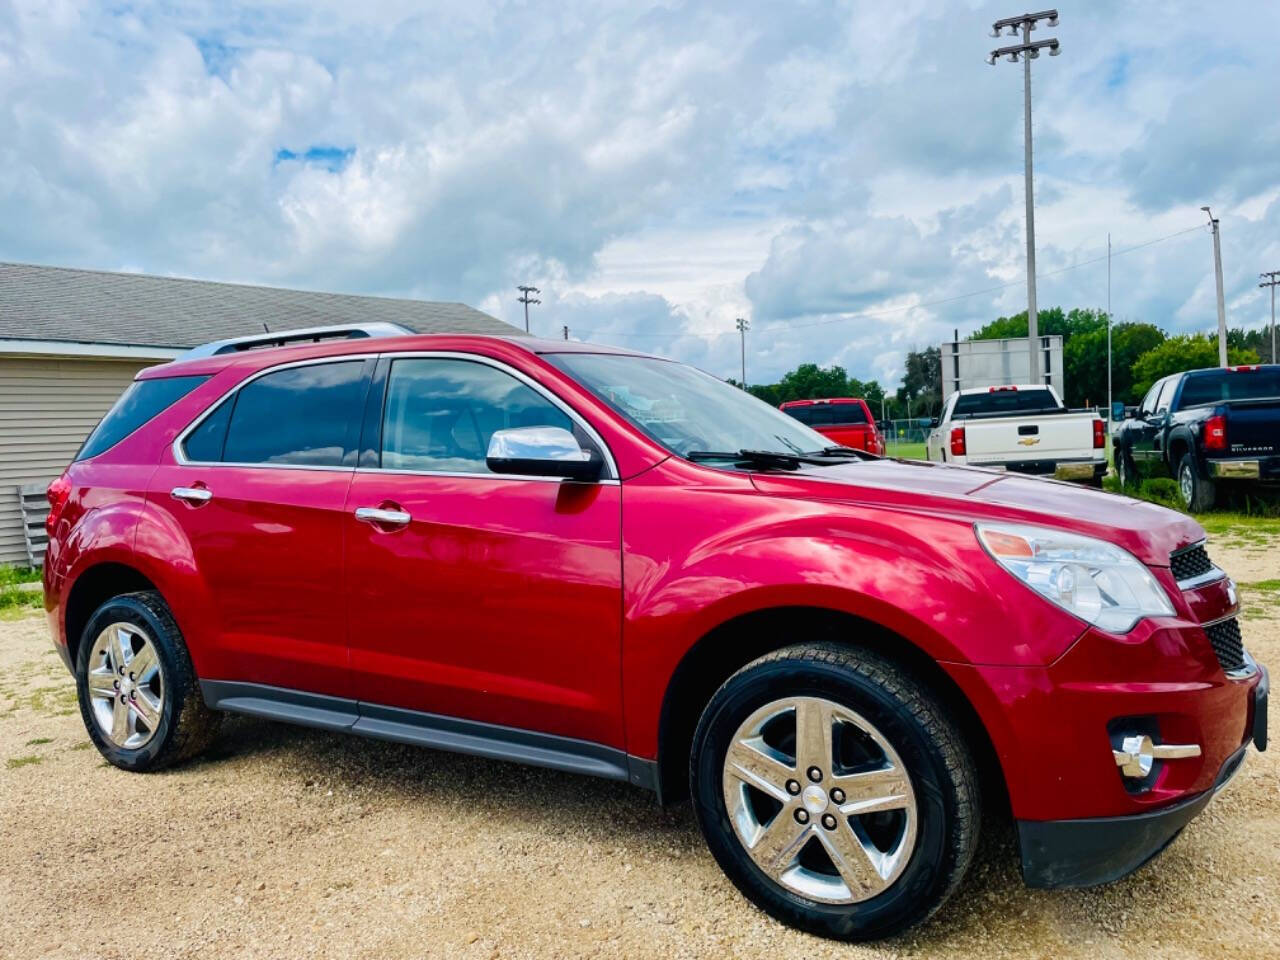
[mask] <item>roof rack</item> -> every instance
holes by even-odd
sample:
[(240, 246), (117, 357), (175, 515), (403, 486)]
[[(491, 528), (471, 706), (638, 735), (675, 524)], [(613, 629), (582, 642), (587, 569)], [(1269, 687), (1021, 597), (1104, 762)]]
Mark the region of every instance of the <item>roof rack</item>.
[(183, 360), (214, 356), (262, 348), (276, 347), (307, 342), (317, 343), (325, 340), (374, 338), (410, 335), (415, 332), (394, 322), (371, 322), (367, 323), (315, 327), (258, 334), (210, 342), (191, 349), (181, 356)]

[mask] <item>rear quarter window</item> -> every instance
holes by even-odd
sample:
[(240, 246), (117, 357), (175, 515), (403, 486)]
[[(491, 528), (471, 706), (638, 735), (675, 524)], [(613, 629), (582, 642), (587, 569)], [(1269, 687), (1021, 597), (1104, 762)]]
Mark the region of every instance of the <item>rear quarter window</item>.
[(208, 379), (202, 376), (156, 378), (134, 381), (121, 396), (88, 437), (75, 457), (76, 461), (86, 460), (104, 452), (120, 442)]
[(953, 418), (962, 418), (970, 416), (1011, 415), (1026, 412), (1038, 412), (1062, 409), (1048, 390), (1034, 389), (1030, 390), (1001, 390), (993, 392), (959, 395), (953, 413)]

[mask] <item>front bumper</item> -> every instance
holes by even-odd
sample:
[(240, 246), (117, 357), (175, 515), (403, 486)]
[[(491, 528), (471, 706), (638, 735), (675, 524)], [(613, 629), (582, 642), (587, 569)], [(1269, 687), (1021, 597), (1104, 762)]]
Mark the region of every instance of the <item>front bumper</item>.
[(1267, 705), (1269, 679), (1265, 668), (1260, 668), (1260, 679), (1253, 691), (1254, 704), (1252, 726), (1247, 739), (1221, 766), (1210, 789), (1160, 809), (1123, 816), (1044, 821), (1017, 820), (1024, 880), (1029, 886), (1047, 888), (1092, 886), (1120, 879), (1159, 855), (1241, 768), (1250, 739), (1258, 750), (1265, 750), (1267, 742)]

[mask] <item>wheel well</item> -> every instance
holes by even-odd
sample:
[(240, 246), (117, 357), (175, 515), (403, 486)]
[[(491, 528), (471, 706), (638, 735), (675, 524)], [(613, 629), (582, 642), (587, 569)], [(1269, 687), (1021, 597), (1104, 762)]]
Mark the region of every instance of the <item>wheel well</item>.
[(1183, 457), (1189, 451), (1189, 446), (1186, 440), (1182, 438), (1178, 438), (1171, 442), (1168, 449), (1171, 473), (1176, 477), (1179, 466)]
[(112, 563), (103, 563), (87, 569), (76, 578), (66, 602), (66, 633), (69, 656), (73, 665), (77, 662), (78, 650), (83, 632), (95, 610), (108, 599), (126, 593), (142, 590), (155, 590), (154, 585), (138, 571), (124, 564)]
[(872, 650), (906, 668), (939, 699), (957, 725), (976, 763), (987, 808), (997, 814), (1009, 811), (1006, 785), (994, 747), (975, 709), (957, 685), (934, 660), (905, 638), (872, 622), (842, 612), (819, 608), (793, 607), (761, 611), (735, 618), (715, 628), (690, 649), (675, 671), (664, 698), (659, 727), (659, 797), (664, 804), (688, 797), (688, 769), (693, 736), (702, 711), (717, 689), (737, 670), (764, 654), (798, 642), (797, 638), (837, 643)]

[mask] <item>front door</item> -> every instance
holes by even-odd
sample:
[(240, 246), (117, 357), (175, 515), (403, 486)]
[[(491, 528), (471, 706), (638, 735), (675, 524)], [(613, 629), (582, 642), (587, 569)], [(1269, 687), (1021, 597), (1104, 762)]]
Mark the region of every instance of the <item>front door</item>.
[(477, 357), (405, 356), (389, 361), (381, 407), (371, 404), (360, 464), (348, 494), (345, 527), (349, 638), (356, 697), (365, 702), (623, 746), (620, 707), (621, 584), (620, 487), (610, 472), (602, 482), (582, 483), (491, 474), (484, 462), (491, 435), (500, 428), (561, 425), (585, 443), (599, 445), (577, 418), (520, 374)]
[[(178, 441), (179, 456), (160, 466), (149, 483), (148, 500), (181, 530), (191, 556), (171, 558), (175, 568), (186, 570), (190, 586), (175, 598), (175, 614), (199, 656), (202, 679), (247, 682), (337, 696), (351, 695), (343, 610), (341, 549), (345, 501), (354, 470), (354, 446), (372, 362), (357, 359), (283, 367), (254, 378), (222, 402)], [(141, 537), (160, 527), (144, 524)]]

